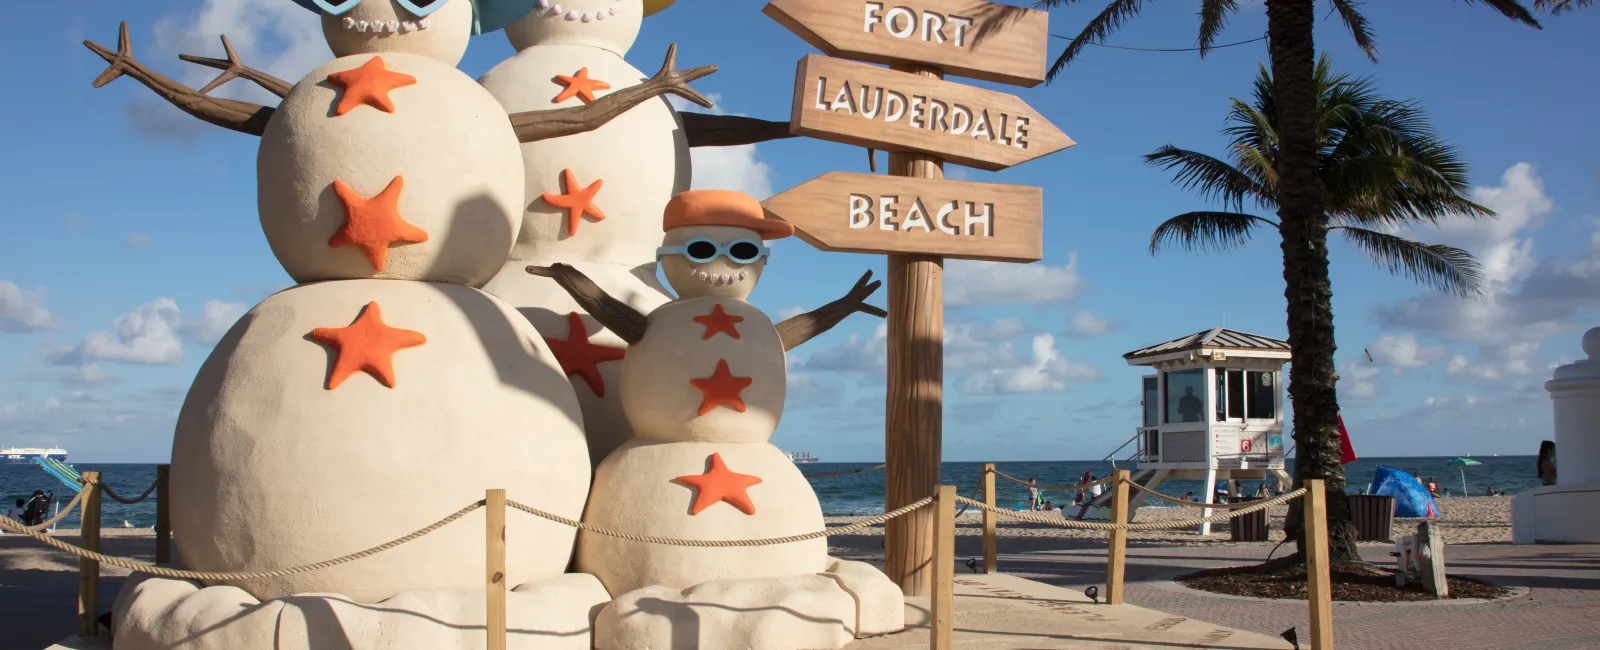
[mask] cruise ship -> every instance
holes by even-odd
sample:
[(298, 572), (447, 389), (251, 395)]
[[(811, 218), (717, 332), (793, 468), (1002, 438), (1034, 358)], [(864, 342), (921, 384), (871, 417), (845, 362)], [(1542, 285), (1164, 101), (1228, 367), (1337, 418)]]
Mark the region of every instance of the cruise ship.
[(813, 456), (808, 452), (786, 452), (786, 454), (795, 464), (806, 464), (818, 462), (817, 458)]
[(64, 463), (67, 459), (67, 450), (58, 447), (44, 448), (13, 448), (0, 449), (0, 464), (20, 464), (32, 462), (32, 458), (42, 456)]

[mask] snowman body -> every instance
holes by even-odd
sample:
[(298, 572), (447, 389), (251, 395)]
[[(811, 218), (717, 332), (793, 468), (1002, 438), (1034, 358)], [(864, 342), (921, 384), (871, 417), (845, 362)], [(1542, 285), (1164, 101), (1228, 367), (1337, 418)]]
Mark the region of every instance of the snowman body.
[[(824, 523), (816, 494), (791, 460), (768, 441), (779, 421), (785, 396), (786, 358), (774, 324), (758, 309), (741, 299), (709, 296), (671, 302), (652, 312), (644, 338), (632, 346), (622, 364), (621, 401), (638, 437), (609, 454), (597, 469), (584, 522), (597, 526), (639, 534), (697, 540), (737, 540), (781, 537), (819, 531)], [(653, 584), (683, 589), (711, 580), (795, 575), (825, 571), (829, 560), (824, 539), (766, 546), (717, 548), (646, 544), (581, 531), (578, 544), (577, 569), (597, 576), (614, 596)], [(730, 473), (760, 480), (695, 512), (696, 502), (707, 488), (695, 486), (698, 477)], [(718, 383), (703, 390), (695, 385), (720, 376)], [(735, 479), (735, 485), (750, 483), (750, 478)], [(706, 410), (708, 397), (718, 404)], [(742, 499), (753, 513), (738, 506)]]
[[(556, 283), (526, 274), (525, 267), (562, 262), (576, 267), (612, 296), (647, 314), (671, 299), (656, 278), (654, 254), (662, 239), (660, 211), (670, 198), (690, 187), (690, 158), (681, 120), (664, 97), (647, 101), (592, 131), (520, 145), (526, 210), (509, 262), (485, 289), (515, 305), (548, 339), (580, 341), (622, 352), (628, 345), (592, 319)], [(572, 90), (574, 84), (591, 89), (593, 99), (644, 82), (648, 76), (622, 59), (637, 32), (643, 6), (636, 0), (605, 3), (580, 0), (566, 4), (564, 13), (541, 9), (505, 30), (519, 53), (488, 71), (479, 81), (510, 113), (583, 105), (590, 96)], [(587, 375), (575, 372), (570, 378), (583, 407), (592, 460), (596, 463), (632, 436), (619, 401), (620, 363), (602, 362)], [(602, 183), (591, 198), (604, 219), (586, 212), (573, 222), (568, 211), (542, 198), (548, 195), (565, 195), (597, 184)], [(586, 332), (576, 333), (570, 328), (574, 313), (583, 319)], [(566, 14), (582, 14), (570, 21)]]

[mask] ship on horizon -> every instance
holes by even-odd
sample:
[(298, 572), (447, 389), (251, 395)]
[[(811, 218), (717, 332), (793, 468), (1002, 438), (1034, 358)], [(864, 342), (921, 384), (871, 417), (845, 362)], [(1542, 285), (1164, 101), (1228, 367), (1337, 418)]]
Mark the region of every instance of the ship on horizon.
[(65, 449), (57, 447), (43, 448), (24, 448), (13, 447), (0, 450), (0, 464), (22, 464), (31, 463), (33, 458), (43, 456), (62, 463), (66, 462), (68, 453)]
[(794, 464), (806, 464), (818, 462), (818, 458), (815, 457), (808, 452), (786, 452), (786, 454)]

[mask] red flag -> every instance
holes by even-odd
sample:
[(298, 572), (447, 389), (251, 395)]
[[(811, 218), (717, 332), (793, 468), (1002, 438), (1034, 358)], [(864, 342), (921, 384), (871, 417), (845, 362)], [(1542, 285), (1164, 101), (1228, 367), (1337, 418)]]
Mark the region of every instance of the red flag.
[(1354, 461), (1358, 458), (1354, 450), (1348, 433), (1346, 429), (1341, 415), (1337, 416), (1340, 437), (1341, 457), (1341, 465), (1346, 465)]

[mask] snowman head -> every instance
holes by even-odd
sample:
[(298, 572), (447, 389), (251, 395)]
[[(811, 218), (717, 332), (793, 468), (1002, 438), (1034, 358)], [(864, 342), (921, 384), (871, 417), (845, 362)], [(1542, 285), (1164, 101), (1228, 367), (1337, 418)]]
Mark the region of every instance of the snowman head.
[(330, 49), (339, 57), (368, 53), (397, 52), (428, 57), (455, 66), (465, 53), (469, 37), (473, 34), (493, 31), (525, 16), (535, 5), (536, 0), (294, 0), (296, 4), (321, 14), (323, 31)]
[(681, 299), (704, 297), (746, 298), (758, 282), (770, 251), (763, 241), (787, 237), (793, 234), (794, 228), (790, 223), (765, 218), (762, 206), (754, 198), (742, 193), (719, 190), (693, 190), (675, 196), (666, 206), (664, 222), (665, 238), (658, 254), (659, 263), (668, 282)]
[(611, 51), (619, 56), (625, 55), (636, 39), (644, 17), (654, 14), (672, 4), (674, 0), (529, 0), (538, 3), (531, 12), (517, 22), (505, 27), (506, 36), (518, 52), (537, 45), (586, 45)]

